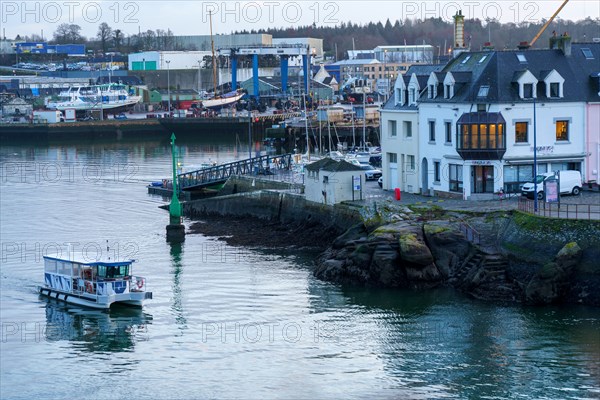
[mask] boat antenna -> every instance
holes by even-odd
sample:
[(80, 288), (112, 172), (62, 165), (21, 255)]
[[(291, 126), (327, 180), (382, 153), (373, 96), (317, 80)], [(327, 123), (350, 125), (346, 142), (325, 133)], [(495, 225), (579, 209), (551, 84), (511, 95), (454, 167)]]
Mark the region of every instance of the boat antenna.
[(210, 10), (209, 12), (210, 30), (211, 44), (212, 54), (213, 74), (214, 96), (216, 99), (217, 95), (217, 70), (216, 72), (217, 64), (215, 54), (215, 50), (214, 43), (212, 25), (212, 13)]
[(106, 246), (108, 258), (109, 261), (110, 259), (110, 253), (109, 242), (107, 238), (106, 242)]

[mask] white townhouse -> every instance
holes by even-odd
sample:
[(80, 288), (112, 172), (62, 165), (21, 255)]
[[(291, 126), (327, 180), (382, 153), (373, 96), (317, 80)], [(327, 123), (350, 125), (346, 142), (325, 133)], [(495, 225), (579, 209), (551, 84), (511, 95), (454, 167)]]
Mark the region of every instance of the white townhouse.
[[(411, 143), (411, 148), (417, 150), (416, 168), (420, 186), (425, 193), (433, 191), (438, 195), (462, 197), (467, 199), (486, 198), (499, 191), (518, 192), (521, 185), (532, 178), (535, 152), (538, 173), (560, 170), (580, 170), (585, 181), (588, 167), (587, 162), (594, 150), (589, 138), (600, 128), (588, 126), (590, 104), (599, 101), (598, 75), (600, 55), (600, 43), (571, 44), (571, 39), (565, 36), (551, 39), (551, 49), (469, 52), (461, 53), (442, 69), (430, 73), (425, 87), (399, 84), (396, 90), (400, 90), (399, 97), (409, 103), (417, 96), (418, 129), (411, 134), (418, 138), (418, 144)], [(403, 145), (398, 138), (395, 144), (390, 138), (390, 126), (382, 125), (382, 151), (387, 154), (401, 153)], [(391, 114), (387, 109), (381, 115)]]
[(381, 110), (381, 134), (383, 185), (384, 190), (393, 190), (398, 187), (402, 192), (415, 193), (421, 193), (421, 183), (418, 171), (419, 153), (419, 120), (417, 102), (420, 95), (426, 87), (427, 81), (431, 73), (442, 70), (443, 65), (416, 65), (409, 68), (406, 74), (398, 77), (395, 83), (393, 92), (388, 100)]

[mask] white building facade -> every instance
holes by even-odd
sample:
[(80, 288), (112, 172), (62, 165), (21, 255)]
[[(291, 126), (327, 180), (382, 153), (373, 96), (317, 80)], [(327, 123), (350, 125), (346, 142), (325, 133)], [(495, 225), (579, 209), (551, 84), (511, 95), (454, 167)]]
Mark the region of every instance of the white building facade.
[[(425, 88), (407, 85), (404, 95), (409, 104), (414, 97), (418, 96), (418, 159), (417, 166), (421, 190), (427, 193), (468, 199), (491, 198), (496, 192), (518, 193), (523, 184), (531, 180), (534, 174), (534, 154), (537, 162), (537, 173), (561, 170), (578, 170), (586, 181), (590, 145), (585, 141), (589, 134), (588, 105), (598, 94), (591, 91), (592, 81), (587, 78), (599, 66), (583, 55), (578, 46), (565, 42), (564, 48), (532, 51), (470, 52), (462, 53), (440, 71), (430, 73)], [(600, 46), (589, 45), (594, 56), (599, 57)], [(389, 140), (391, 147), (382, 144), (383, 153), (395, 152)], [(387, 138), (386, 127), (382, 124), (382, 137)], [(417, 96), (415, 89), (422, 89)]]

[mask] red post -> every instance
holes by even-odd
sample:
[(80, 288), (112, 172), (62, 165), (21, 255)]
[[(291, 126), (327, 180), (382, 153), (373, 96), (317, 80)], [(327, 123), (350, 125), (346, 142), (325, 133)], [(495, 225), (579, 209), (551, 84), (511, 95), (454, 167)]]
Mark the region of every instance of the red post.
[(395, 199), (398, 201), (402, 200), (401, 199), (401, 193), (400, 188), (395, 188)]

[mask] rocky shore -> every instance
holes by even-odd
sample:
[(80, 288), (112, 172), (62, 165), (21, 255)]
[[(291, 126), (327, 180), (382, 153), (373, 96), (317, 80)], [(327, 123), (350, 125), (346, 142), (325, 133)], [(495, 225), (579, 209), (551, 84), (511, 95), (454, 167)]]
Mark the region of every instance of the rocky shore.
[[(487, 212), (446, 210), (436, 206), (414, 207), (399, 206), (391, 203), (363, 207), (359, 212), (336, 209), (335, 213), (347, 216), (336, 221), (326, 218), (333, 210), (304, 209), (297, 198), (290, 200), (281, 197), (268, 212), (262, 209), (258, 218), (251, 212), (244, 214), (238, 206), (235, 213), (208, 211), (205, 202), (193, 207), (193, 216), (199, 221), (190, 226), (190, 232), (219, 237), (234, 245), (279, 248), (310, 248), (322, 251), (315, 263), (314, 275), (321, 279), (342, 284), (413, 290), (426, 290), (438, 287), (452, 287), (475, 298), (490, 301), (531, 304), (582, 304), (600, 306), (600, 225), (597, 221), (577, 221), (544, 219), (513, 211)], [(257, 206), (251, 201), (259, 201), (258, 196), (248, 197), (249, 209)], [(237, 196), (233, 200), (237, 204), (244, 201)], [(218, 205), (225, 210), (228, 206)]]

